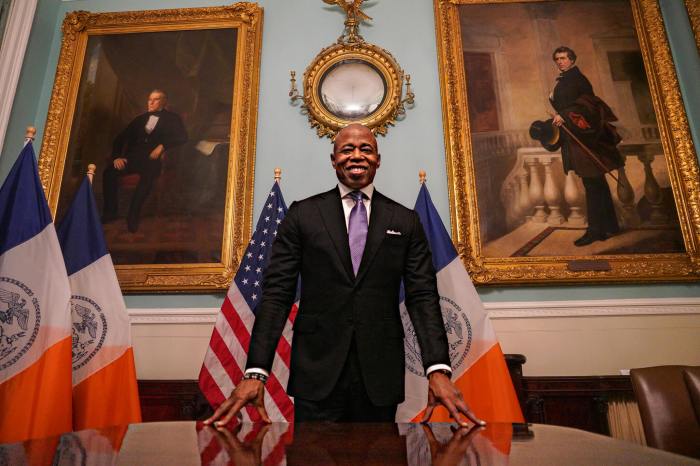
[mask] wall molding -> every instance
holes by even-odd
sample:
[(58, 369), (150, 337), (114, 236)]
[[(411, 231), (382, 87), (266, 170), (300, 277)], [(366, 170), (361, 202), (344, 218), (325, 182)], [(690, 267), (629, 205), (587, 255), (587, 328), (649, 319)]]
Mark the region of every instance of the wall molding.
[(137, 325), (149, 324), (215, 324), (220, 308), (180, 308), (176, 309), (160, 308), (130, 308), (128, 312), (131, 324), (139, 324)]
[[(483, 305), (491, 319), (580, 317), (605, 316), (634, 316), (700, 314), (700, 298), (660, 298), (654, 299), (579, 300), (575, 301), (496, 302), (488, 302)], [(132, 308), (128, 310), (131, 323), (137, 325), (160, 324), (214, 324), (219, 313), (220, 308)]]
[(11, 4), (0, 50), (0, 96), (0, 152), (2, 151), (16, 91), (21, 71), (38, 0), (15, 0)]
[(525, 302), (513, 302), (483, 303), (491, 319), (539, 318), (562, 317), (617, 316), (677, 315), (682, 314), (700, 314), (700, 298), (659, 298), (655, 299), (617, 299), (595, 300), (555, 301)]

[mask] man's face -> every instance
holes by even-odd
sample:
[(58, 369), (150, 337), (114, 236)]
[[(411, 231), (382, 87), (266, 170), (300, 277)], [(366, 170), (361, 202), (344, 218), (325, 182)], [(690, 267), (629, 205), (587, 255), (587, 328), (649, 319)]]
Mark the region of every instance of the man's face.
[(334, 147), (334, 151), (331, 155), (332, 165), (335, 169), (338, 180), (352, 189), (360, 189), (372, 183), (377, 169), (380, 165), (380, 156), (378, 152), (376, 139), (369, 129), (359, 124), (352, 124), (340, 131), (336, 137)]
[(158, 92), (152, 92), (148, 98), (148, 102), (147, 107), (149, 112), (161, 111), (164, 107), (166, 103), (165, 97), (162, 93)]
[(557, 52), (555, 55), (554, 60), (556, 64), (560, 71), (566, 71), (572, 67), (574, 63), (569, 57), (567, 52)]

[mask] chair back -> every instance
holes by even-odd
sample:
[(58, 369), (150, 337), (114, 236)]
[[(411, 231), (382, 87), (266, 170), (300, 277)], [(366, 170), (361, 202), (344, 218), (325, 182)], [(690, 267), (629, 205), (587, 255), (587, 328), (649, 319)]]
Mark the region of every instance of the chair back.
[[(659, 366), (630, 370), (633, 389), (638, 403), (646, 439), (649, 446), (700, 459), (700, 418), (697, 411), (700, 405), (694, 405), (691, 396), (691, 389), (685, 379), (690, 379), (692, 383), (700, 382), (700, 368), (684, 366)], [(686, 375), (686, 369), (692, 370)], [(700, 385), (695, 385), (696, 391)]]

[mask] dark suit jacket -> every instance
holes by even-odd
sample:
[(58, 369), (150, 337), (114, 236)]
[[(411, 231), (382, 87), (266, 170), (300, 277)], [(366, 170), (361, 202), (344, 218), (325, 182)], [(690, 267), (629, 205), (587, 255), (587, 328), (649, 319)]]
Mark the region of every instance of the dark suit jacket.
[(144, 129), (151, 113), (146, 112), (136, 117), (118, 134), (113, 143), (112, 158), (126, 157), (131, 162), (135, 159), (145, 159), (156, 146), (163, 144), (165, 150), (184, 144), (187, 140), (187, 132), (180, 117), (176, 113), (165, 110), (158, 112), (159, 120), (153, 131), (149, 135)]
[[(554, 88), (551, 103), (565, 121), (566, 127), (595, 154), (609, 171), (624, 166), (624, 160), (616, 146), (621, 139), (612, 123), (618, 120), (608, 105), (601, 99), (595, 95), (591, 84), (578, 67), (574, 66), (568, 70), (561, 73)], [(594, 162), (581, 146), (570, 138), (567, 133), (561, 131), (560, 139), (563, 166), (565, 174), (572, 170), (581, 177), (598, 177), (604, 175), (605, 171)]]
[[(422, 350), (423, 363), (426, 368), (434, 364), (450, 364), (447, 342), (440, 309), (435, 275), (428, 243), (417, 214), (375, 191), (373, 195), (367, 240), (357, 277), (353, 274), (344, 215), (338, 187), (330, 191), (292, 204), (278, 231), (264, 279), (263, 297), (257, 311), (246, 366), (270, 370), (279, 338), (296, 294), (297, 278), (301, 273), (301, 300), (294, 327), (288, 394), (310, 400), (320, 400), (328, 396), (338, 380), (354, 337), (365, 386), (374, 405), (398, 404), (404, 397), (404, 353), (403, 328), (399, 311), (400, 280), (404, 280), (406, 304)], [(402, 235), (386, 234), (389, 229)]]

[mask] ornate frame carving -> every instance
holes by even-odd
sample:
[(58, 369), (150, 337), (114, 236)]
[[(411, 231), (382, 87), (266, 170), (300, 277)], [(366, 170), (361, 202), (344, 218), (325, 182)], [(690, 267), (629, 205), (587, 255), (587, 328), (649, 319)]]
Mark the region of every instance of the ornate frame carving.
[(213, 263), (116, 265), (116, 270), (122, 290), (126, 292), (208, 292), (227, 289), (234, 274), (251, 233), (256, 131), (263, 11), (256, 3), (239, 2), (229, 6), (219, 7), (99, 13), (76, 11), (67, 14), (62, 26), (63, 38), (44, 134), (39, 161), (40, 176), (54, 217), (56, 212), (78, 91), (88, 39), (92, 35), (232, 28), (237, 29), (237, 42), (229, 151), (223, 238), (221, 249), (221, 262)]
[[(480, 239), (479, 208), (474, 174), (475, 170), (473, 157), (458, 7), (469, 4), (511, 3), (515, 0), (434, 0), (447, 167), (453, 240), (475, 283), (493, 285), (600, 282), (688, 281), (700, 279), (700, 184), (698, 164), (659, 7), (658, 0), (629, 0), (653, 102), (685, 247), (687, 253), (641, 254), (591, 256), (486, 257)], [(601, 259), (607, 261), (610, 270), (571, 271), (567, 265), (571, 259)], [(518, 3), (535, 2), (542, 0), (519, 0)]]

